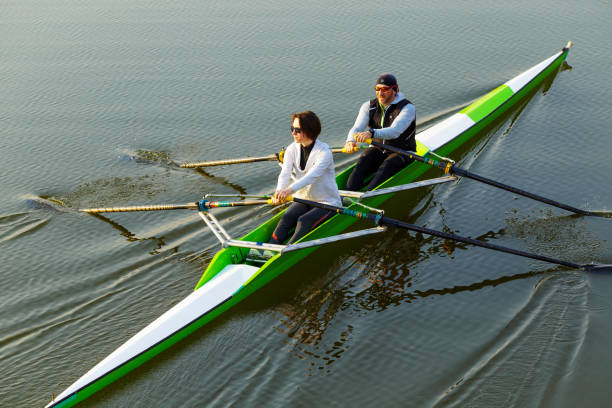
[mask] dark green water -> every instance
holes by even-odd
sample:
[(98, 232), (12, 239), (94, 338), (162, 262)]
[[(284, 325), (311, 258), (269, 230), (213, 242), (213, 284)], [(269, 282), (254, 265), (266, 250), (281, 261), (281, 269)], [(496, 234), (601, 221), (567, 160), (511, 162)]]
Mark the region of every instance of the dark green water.
[[(216, 168), (204, 173), (172, 168), (164, 163), (266, 155), (289, 143), (289, 113), (310, 108), (323, 122), (322, 140), (340, 147), (361, 103), (372, 96), (373, 79), (384, 70), (397, 74), (401, 88), (415, 104), (422, 127), (478, 97), (574, 41), (564, 69), (528, 101), (467, 146), (456, 159), (472, 171), (590, 210), (612, 210), (612, 134), (610, 67), (612, 6), (609, 2), (392, 2), (364, 4), (352, 2), (107, 2), (97, 1), (4, 2), (0, 11), (0, 407), (41, 407), (132, 335), (188, 295), (219, 246), (194, 212), (136, 213), (95, 217), (41, 207), (41, 197), (62, 201), (68, 208), (190, 202), (206, 193), (271, 192), (280, 168), (272, 163)], [(391, 230), (385, 234), (324, 248), (223, 318), (201, 330), (82, 405), (94, 407), (255, 407), (407, 407), (606, 407), (612, 405), (609, 383), (612, 363), (612, 276), (590, 275), (511, 256)], [(397, 196), (386, 208), (393, 217), (579, 263), (612, 263), (612, 220), (578, 217), (465, 179), (456, 183)], [(232, 235), (239, 237), (269, 217), (271, 209), (220, 210), (217, 215)], [(337, 156), (339, 170), (349, 158)]]

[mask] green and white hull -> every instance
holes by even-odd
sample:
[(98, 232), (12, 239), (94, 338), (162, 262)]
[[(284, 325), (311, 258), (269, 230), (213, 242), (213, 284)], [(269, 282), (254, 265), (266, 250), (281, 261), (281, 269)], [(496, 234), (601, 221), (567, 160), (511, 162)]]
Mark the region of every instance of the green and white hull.
[[(47, 407), (71, 407), (134, 369), (204, 325), (268, 283), (317, 249), (317, 246), (278, 254), (259, 267), (244, 261), (249, 248), (229, 246), (216, 254), (192, 293), (130, 339), (57, 396)], [(541, 83), (547, 77), (558, 70), (567, 55), (571, 43), (559, 52), (507, 82), (455, 114), (418, 134), (416, 139), (429, 150), (445, 156), (449, 155), (488, 125), (497, 119)], [(357, 219), (335, 214), (327, 221), (304, 237), (298, 242), (305, 242), (334, 236), (347, 230)], [(422, 176), (430, 167), (422, 163), (414, 162), (377, 188), (380, 189), (410, 183)], [(267, 242), (282, 213), (275, 216), (242, 238), (241, 241)], [(363, 204), (377, 207), (392, 196), (388, 194), (362, 199)], [(353, 167), (339, 174), (336, 179), (339, 188), (343, 188)]]

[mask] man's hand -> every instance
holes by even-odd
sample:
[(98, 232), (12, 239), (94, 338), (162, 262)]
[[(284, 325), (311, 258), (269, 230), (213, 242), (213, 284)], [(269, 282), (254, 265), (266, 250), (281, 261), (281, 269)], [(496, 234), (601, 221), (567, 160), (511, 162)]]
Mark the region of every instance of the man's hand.
[(353, 137), (356, 141), (360, 143), (364, 143), (373, 136), (372, 135), (369, 131), (365, 131), (363, 132), (358, 132), (353, 135)]

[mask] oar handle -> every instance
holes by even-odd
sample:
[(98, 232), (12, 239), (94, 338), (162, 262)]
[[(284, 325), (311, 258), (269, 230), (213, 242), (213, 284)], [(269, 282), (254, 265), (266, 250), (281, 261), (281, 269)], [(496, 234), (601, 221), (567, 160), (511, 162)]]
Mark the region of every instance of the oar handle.
[(351, 154), (356, 152), (360, 149), (367, 148), (367, 146), (365, 146), (357, 145), (355, 150), (348, 151), (344, 148), (346, 147), (338, 148), (332, 148), (331, 151), (333, 153), (346, 153)]

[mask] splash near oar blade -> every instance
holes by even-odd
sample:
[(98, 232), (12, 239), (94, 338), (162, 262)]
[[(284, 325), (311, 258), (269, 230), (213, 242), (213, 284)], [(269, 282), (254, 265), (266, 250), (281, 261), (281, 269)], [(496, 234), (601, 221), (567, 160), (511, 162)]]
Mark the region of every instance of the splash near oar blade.
[(583, 269), (588, 272), (593, 273), (608, 274), (612, 274), (612, 265), (607, 264), (601, 265), (592, 264), (588, 264), (586, 265), (582, 265), (582, 269)]
[(591, 211), (592, 215), (598, 216), (606, 218), (612, 218), (612, 212), (604, 211)]
[(409, 158), (429, 165), (441, 169), (446, 173), (464, 177), (477, 181), (541, 202), (575, 213), (583, 215), (604, 217), (608, 218), (612, 218), (612, 213), (606, 212), (598, 212), (581, 209), (532, 193), (526, 191), (473, 173), (458, 167), (453, 163), (448, 161), (431, 159), (417, 154), (413, 152), (404, 150), (393, 146), (388, 145), (369, 139), (367, 142), (374, 146), (400, 154)]
[(57, 198), (50, 196), (40, 196), (27, 194), (23, 196), (23, 197), (27, 205), (33, 208), (37, 209), (41, 209), (57, 211), (62, 212), (68, 212), (72, 211), (65, 202)]

